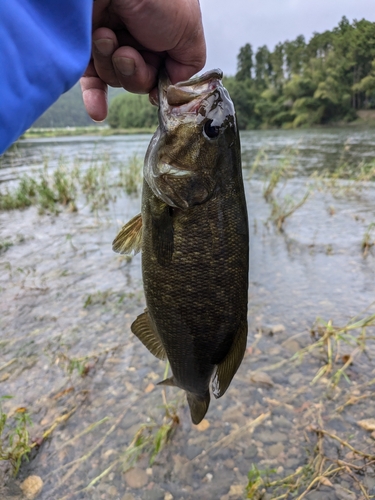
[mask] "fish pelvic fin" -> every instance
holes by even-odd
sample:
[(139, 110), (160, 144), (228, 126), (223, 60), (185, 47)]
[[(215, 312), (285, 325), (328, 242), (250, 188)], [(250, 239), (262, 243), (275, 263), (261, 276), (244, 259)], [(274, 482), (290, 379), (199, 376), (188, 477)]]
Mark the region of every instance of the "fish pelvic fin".
[(157, 385), (170, 386), (178, 387), (178, 386), (173, 376), (172, 377), (165, 379), (157, 384)]
[(142, 218), (141, 214), (139, 214), (133, 218), (126, 224), (122, 228), (114, 240), (112, 244), (112, 249), (116, 252), (122, 254), (128, 254), (132, 253), (137, 254), (141, 250), (142, 240)]
[(229, 386), (242, 361), (246, 349), (247, 335), (247, 322), (245, 319), (240, 325), (229, 352), (222, 362), (218, 365), (212, 381), (212, 390), (215, 398), (220, 398), (225, 393)]
[(162, 360), (167, 358), (166, 353), (159, 336), (153, 325), (148, 312), (146, 308), (145, 312), (138, 316), (131, 326), (131, 330), (137, 337), (154, 356)]
[(189, 405), (192, 422), (196, 425), (200, 423), (206, 414), (209, 407), (210, 401), (210, 394), (208, 389), (206, 393), (203, 397), (199, 397), (195, 394), (187, 392), (187, 400)]

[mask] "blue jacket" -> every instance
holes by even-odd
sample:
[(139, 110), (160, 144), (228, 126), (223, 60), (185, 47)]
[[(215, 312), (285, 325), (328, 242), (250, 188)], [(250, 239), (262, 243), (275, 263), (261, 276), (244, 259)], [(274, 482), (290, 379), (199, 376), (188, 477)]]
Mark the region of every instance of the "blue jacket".
[(91, 32), (92, 0), (0, 0), (0, 154), (6, 150), (45, 110), (57, 100), (60, 95), (70, 89), (82, 75), (89, 61), (91, 48)]

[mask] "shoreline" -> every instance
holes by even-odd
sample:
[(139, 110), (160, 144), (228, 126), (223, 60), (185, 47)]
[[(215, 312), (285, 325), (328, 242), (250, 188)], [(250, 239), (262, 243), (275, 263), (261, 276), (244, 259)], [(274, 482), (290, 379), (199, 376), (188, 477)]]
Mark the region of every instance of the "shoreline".
[[(155, 132), (155, 128), (112, 129), (107, 127), (90, 126), (88, 127), (45, 128), (31, 129), (27, 130), (18, 140), (37, 138), (59, 137), (80, 136), (90, 135), (101, 136), (127, 135), (140, 134), (152, 134)], [(303, 129), (318, 129), (327, 128), (325, 129), (338, 128), (354, 129), (363, 128), (375, 128), (375, 118), (360, 117), (352, 122), (333, 122), (329, 124), (318, 125), (307, 127), (300, 127)], [(287, 129), (280, 127), (279, 128), (255, 129), (248, 129), (251, 130), (299, 130), (297, 129)], [(241, 132), (246, 130), (240, 130)]]

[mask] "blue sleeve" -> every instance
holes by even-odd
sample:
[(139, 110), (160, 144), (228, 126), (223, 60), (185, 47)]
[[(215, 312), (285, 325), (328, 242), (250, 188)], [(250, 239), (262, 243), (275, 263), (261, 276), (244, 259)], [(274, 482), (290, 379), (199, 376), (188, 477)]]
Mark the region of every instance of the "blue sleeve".
[(70, 89), (82, 75), (89, 61), (91, 48), (91, 32), (92, 0), (0, 0), (0, 154), (6, 150), (45, 110), (57, 100), (60, 95)]

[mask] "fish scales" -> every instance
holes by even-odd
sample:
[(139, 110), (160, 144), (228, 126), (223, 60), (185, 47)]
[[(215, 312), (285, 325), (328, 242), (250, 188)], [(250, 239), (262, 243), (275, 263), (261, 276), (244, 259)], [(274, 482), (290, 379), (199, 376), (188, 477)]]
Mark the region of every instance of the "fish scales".
[[(159, 127), (150, 145), (145, 160), (141, 223), (136, 218), (123, 228), (114, 242), (115, 251), (128, 252), (136, 247), (131, 241), (141, 241), (143, 278), (147, 309), (132, 325), (132, 330), (153, 354), (161, 358), (168, 358), (173, 376), (163, 383), (180, 387), (186, 391), (193, 422), (198, 423), (205, 416), (210, 400), (209, 386), (212, 379), (212, 391), (215, 397), (223, 396), (242, 360), (246, 346), (247, 328), (248, 269), (248, 222), (242, 175), (239, 137), (232, 103), (220, 80), (220, 73), (215, 70), (198, 78), (172, 86), (164, 75), (159, 85)], [(172, 96), (174, 86), (178, 90), (177, 97)], [(139, 239), (139, 225), (143, 233)]]

